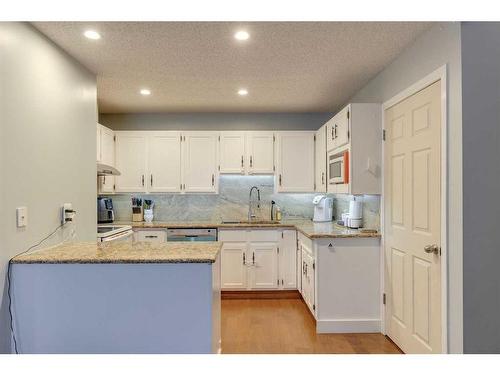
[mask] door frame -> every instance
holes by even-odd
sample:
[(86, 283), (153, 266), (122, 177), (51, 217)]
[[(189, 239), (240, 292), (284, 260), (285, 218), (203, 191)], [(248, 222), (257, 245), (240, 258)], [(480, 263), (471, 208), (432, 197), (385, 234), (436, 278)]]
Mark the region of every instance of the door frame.
[[(448, 184), (447, 180), (448, 174), (447, 161), (448, 145), (447, 100), (447, 64), (445, 64), (389, 99), (382, 104), (382, 130), (383, 132), (385, 121), (385, 110), (397, 104), (436, 82), (441, 80), (441, 211), (441, 311), (441, 339), (442, 353), (448, 353), (448, 285), (447, 281), (448, 271), (448, 254), (447, 243), (448, 221), (448, 196), (447, 192)], [(381, 230), (382, 234), (381, 243), (381, 285), (383, 293), (385, 293), (386, 270), (385, 265), (385, 224), (384, 220), (385, 204), (384, 200), (385, 194), (385, 168), (384, 164), (385, 156), (385, 142), (382, 142), (382, 185), (381, 208)], [(386, 306), (381, 302), (381, 332), (386, 335)]]

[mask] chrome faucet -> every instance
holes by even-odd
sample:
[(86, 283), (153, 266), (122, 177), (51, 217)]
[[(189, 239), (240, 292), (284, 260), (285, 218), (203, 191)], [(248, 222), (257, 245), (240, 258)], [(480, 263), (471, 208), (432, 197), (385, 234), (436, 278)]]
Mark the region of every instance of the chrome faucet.
[(249, 193), (249, 204), (248, 217), (248, 221), (251, 221), (252, 219), (256, 217), (257, 216), (253, 213), (252, 204), (252, 193), (255, 188), (257, 192), (257, 208), (260, 208), (260, 191), (258, 187), (254, 186), (252, 186)]

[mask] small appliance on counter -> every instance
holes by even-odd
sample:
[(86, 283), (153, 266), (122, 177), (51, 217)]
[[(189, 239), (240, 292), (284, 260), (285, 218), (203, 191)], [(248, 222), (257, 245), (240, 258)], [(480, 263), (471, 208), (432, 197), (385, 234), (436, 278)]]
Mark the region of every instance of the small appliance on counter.
[(331, 222), (333, 215), (333, 198), (328, 197), (324, 195), (320, 195), (313, 198), (314, 209), (314, 213), (313, 222)]
[(97, 211), (98, 223), (112, 223), (114, 220), (114, 213), (112, 199), (110, 198), (102, 197), (98, 197), (97, 200)]
[(344, 225), (350, 228), (355, 228), (355, 229), (359, 228), (363, 226), (363, 220), (362, 211), (363, 205), (361, 200), (356, 200), (356, 196), (349, 203), (349, 212), (346, 216), (344, 221)]

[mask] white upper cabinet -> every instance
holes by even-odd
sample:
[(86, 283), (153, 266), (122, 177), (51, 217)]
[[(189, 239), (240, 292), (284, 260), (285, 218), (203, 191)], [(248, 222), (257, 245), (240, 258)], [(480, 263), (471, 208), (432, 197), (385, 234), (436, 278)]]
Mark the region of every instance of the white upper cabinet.
[(315, 145), (314, 138), (315, 132), (311, 131), (285, 131), (283, 132), (277, 132), (277, 149), (276, 162), (277, 172), (275, 185), (277, 192), (314, 192), (315, 170)]
[(347, 166), (348, 174), (348, 183), (340, 183), (328, 182), (327, 191), (331, 193), (362, 194), (381, 194), (381, 157), (382, 141), (381, 108), (380, 104), (368, 103), (351, 103), (343, 109), (327, 123), (327, 160), (337, 158), (347, 152), (348, 156)]
[(326, 129), (327, 127), (325, 123), (316, 133), (315, 144), (315, 192), (327, 192), (327, 173), (326, 168), (327, 164), (326, 141)]
[(96, 126), (96, 161), (99, 162), (101, 161), (101, 126), (102, 125), (98, 124)]
[(245, 154), (246, 156), (245, 147), (245, 132), (239, 131), (232, 132), (226, 131), (220, 132), (220, 173), (237, 174), (245, 174)]
[(218, 180), (218, 137), (219, 133), (215, 132), (204, 132), (195, 131), (183, 133), (183, 192), (217, 192)]
[[(100, 138), (100, 151), (101, 155), (100, 162), (111, 166), (115, 166), (115, 137), (114, 132), (110, 129), (101, 125)], [(110, 193), (114, 192), (114, 184), (115, 184), (113, 176), (101, 176), (100, 179), (100, 184), (99, 189), (101, 193)]]
[(120, 192), (146, 192), (147, 188), (146, 182), (147, 166), (147, 137), (144, 132), (131, 131), (127, 132), (116, 132), (115, 154), (116, 160), (116, 167), (122, 174), (115, 177), (115, 191)]
[(332, 119), (327, 122), (327, 150), (330, 151), (337, 148), (347, 144), (349, 140), (349, 136), (350, 106), (348, 105), (335, 115)]
[(148, 138), (148, 190), (151, 192), (181, 192), (181, 133), (174, 131), (163, 131), (161, 132), (152, 132)]
[(274, 132), (270, 131), (257, 131), (253, 132), (247, 132), (247, 158), (248, 174), (273, 174), (275, 166), (274, 161)]

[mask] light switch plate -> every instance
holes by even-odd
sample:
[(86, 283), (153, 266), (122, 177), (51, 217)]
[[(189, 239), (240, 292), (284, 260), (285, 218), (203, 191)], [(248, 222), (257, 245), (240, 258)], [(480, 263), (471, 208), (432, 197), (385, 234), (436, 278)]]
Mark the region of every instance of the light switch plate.
[(28, 223), (28, 212), (27, 207), (19, 207), (16, 209), (17, 221), (17, 227), (26, 227)]

